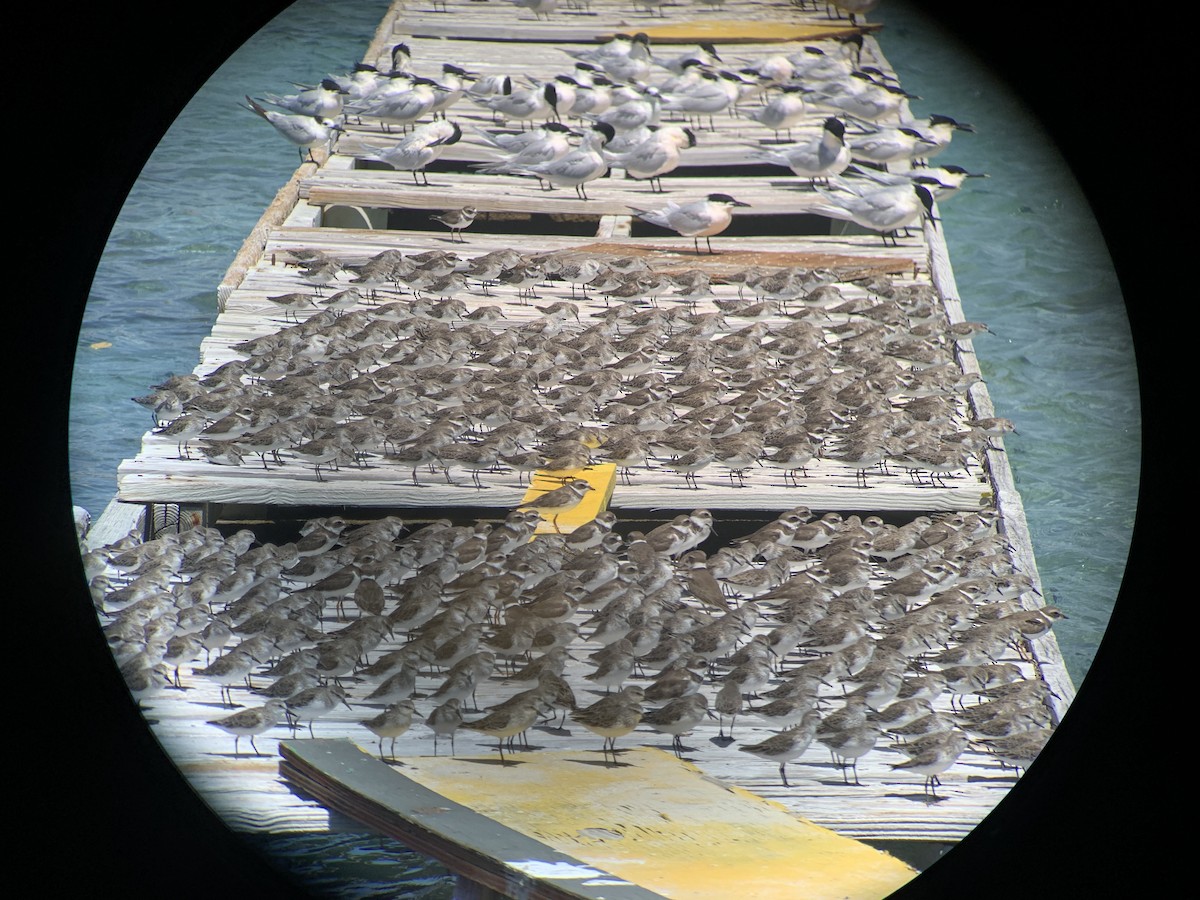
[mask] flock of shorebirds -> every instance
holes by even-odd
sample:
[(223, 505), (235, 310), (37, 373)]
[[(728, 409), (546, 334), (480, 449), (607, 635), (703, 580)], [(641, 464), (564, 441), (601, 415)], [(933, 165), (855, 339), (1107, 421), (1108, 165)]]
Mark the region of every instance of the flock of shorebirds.
[[(740, 270), (713, 278), (700, 269), (654, 267), (642, 257), (570, 250), (529, 254), (505, 248), (473, 258), (442, 250), (410, 255), (389, 249), (360, 264), (323, 259), (320, 266), (352, 281), (334, 294), (316, 289), (265, 298), (287, 312), (278, 329), (232, 345), (234, 358), (207, 373), (172, 377), (135, 401), (152, 410), (161, 446), (223, 466), (253, 465), (295, 476), (306, 467), (321, 481), (339, 468), (394, 467), (418, 485), (422, 471), (465, 474), (481, 489), (483, 476), (524, 478), (533, 471), (568, 472), (595, 463), (615, 463), (627, 483), (638, 477), (680, 478), (693, 489), (706, 469), (741, 487), (763, 478), (787, 487), (822, 464), (866, 487), (868, 474), (886, 474), (889, 461), (907, 471), (912, 483), (944, 484), (978, 462), (994, 437), (1013, 430), (1008, 419), (969, 419), (965, 395), (979, 375), (964, 373), (955, 359), (959, 344), (986, 329), (981, 323), (951, 323), (930, 284), (879, 275), (840, 282), (834, 273), (797, 266)], [(535, 293), (546, 280), (574, 290), (576, 298), (543, 303)], [(470, 306), (460, 295), (473, 290)]]
[[(422, 471), (466, 474), (475, 486), (515, 472), (518, 484), (532, 471), (569, 472), (594, 463), (614, 463), (628, 484), (637, 475), (680, 477), (692, 489), (711, 471), (741, 488), (764, 478), (792, 487), (815, 465), (863, 485), (895, 464), (918, 486), (968, 474), (1011, 421), (969, 419), (964, 396), (979, 376), (964, 373), (955, 358), (961, 342), (987, 331), (982, 323), (951, 321), (928, 283), (799, 266), (715, 267), (574, 249), (542, 252), (504, 248), (481, 254), (385, 250), (368, 259), (333, 258), (317, 250), (293, 250), (295, 290), (263, 298), (263, 310), (280, 315), (282, 328), (233, 345), (236, 357), (205, 375), (175, 376), (135, 400), (153, 411), (157, 434), (182, 457), (293, 474), (307, 466), (321, 482), (340, 468), (397, 467), (419, 485)], [(473, 137), (498, 156), (479, 171), (533, 176), (549, 185), (587, 184), (566, 173), (584, 154), (598, 159), (595, 177), (615, 166), (659, 189), (712, 115), (743, 110), (765, 137), (751, 152), (813, 183), (841, 179), (825, 191), (829, 206), (888, 208), (898, 191), (913, 214), (865, 226), (893, 236), (929, 210), (912, 199), (923, 191), (945, 200), (968, 174), (927, 165), (964, 126), (945, 116), (903, 121), (906, 94), (883, 72), (864, 61), (862, 38), (815, 41), (794, 52), (735, 62), (709, 42), (680, 53), (655, 53), (645, 32), (582, 49), (562, 48), (573, 69), (522, 87), (519, 74), (480, 76), (455, 63), (442, 63), (438, 78), (417, 74), (408, 43), (395, 44), (384, 59), (291, 95), (266, 94), (247, 103), (306, 152), (365, 120), (391, 140), (375, 156), (415, 175), (465, 133), (446, 117), (458, 104), (470, 104), (521, 129), (475, 128)], [(723, 229), (739, 200), (718, 193), (636, 214), (699, 241)], [(474, 207), (435, 215), (457, 241), (476, 219)], [(816, 125), (812, 138), (781, 144), (779, 136)], [(555, 302), (538, 304), (550, 284)], [(585, 132), (583, 150), (571, 142)]]
[[(309, 520), (287, 544), (258, 543), (249, 529), (227, 535), (203, 527), (142, 542), (132, 537), (84, 554), (102, 627), (131, 691), (147, 706), (201, 682), (218, 686), (226, 707), (251, 704), (209, 723), (234, 736), (234, 748), (288, 722), (294, 734), (344, 705), (370, 711), (359, 723), (377, 739), (380, 756), (416, 724), (433, 730), (435, 753), (462, 728), (494, 739), (501, 758), (533, 726), (561, 735), (574, 723), (601, 738), (605, 758), (617, 763), (616, 741), (639, 729), (669, 736), (676, 754), (689, 752), (683, 737), (716, 716), (721, 744), (731, 743), (738, 717), (752, 716), (778, 733), (739, 749), (777, 764), (786, 786), (786, 765), (819, 743), (856, 783), (858, 759), (886, 741), (908, 756), (892, 768), (922, 777), (935, 797), (938, 778), (969, 746), (990, 751), (1006, 766), (1026, 767), (1052, 732), (1047, 685), (1020, 667), (1025, 642), (1045, 634), (1063, 614), (1053, 606), (1026, 609), (1031, 581), (1014, 569), (990, 513), (919, 516), (904, 526), (796, 507), (736, 540), (720, 543), (712, 513), (701, 508), (642, 532), (623, 532), (611, 510), (568, 534), (531, 535), (548, 511), (533, 503), (497, 520), (457, 526), (444, 519), (409, 529), (391, 515), (353, 527), (338, 516)], [(477, 708), (476, 694), (499, 699)]]
[[(643, 532), (624, 530), (611, 510), (566, 534), (556, 524), (592, 487), (573, 473), (599, 461), (616, 464), (626, 482), (645, 470), (673, 473), (694, 489), (709, 466), (745, 487), (760, 466), (792, 485), (826, 459), (848, 468), (859, 485), (896, 464), (916, 483), (938, 484), (969, 467), (1012, 422), (969, 418), (965, 394), (979, 376), (965, 375), (955, 358), (959, 343), (987, 330), (981, 323), (952, 322), (927, 282), (802, 267), (722, 268), (654, 264), (638, 254), (503, 249), (484, 254), (384, 251), (365, 261), (294, 250), (296, 290), (262, 299), (282, 327), (230, 347), (236, 357), (205, 374), (173, 377), (136, 401), (153, 411), (158, 439), (216, 465), (311, 470), (322, 481), (342, 467), (397, 466), (416, 485), (422, 473), (466, 473), (476, 487), (498, 474), (561, 473), (563, 486), (517, 506), (504, 520), (413, 525), (390, 516), (354, 525), (337, 516), (312, 519), (283, 545), (203, 527), (142, 541), (133, 536), (83, 554), (96, 608), (126, 683), (143, 704), (200, 683), (219, 686), (224, 706), (248, 705), (208, 722), (259, 752), (255, 738), (289, 725), (294, 735), (343, 706), (367, 711), (358, 723), (394, 761), (396, 742), (420, 724), (452, 752), (460, 728), (493, 740), (502, 762), (534, 727), (559, 735), (575, 724), (599, 737), (604, 758), (618, 765), (617, 741), (636, 733), (668, 736), (676, 754), (694, 752), (683, 739), (715, 717), (721, 744), (732, 743), (738, 717), (753, 717), (775, 733), (738, 748), (777, 766), (780, 778), (817, 743), (855, 784), (858, 760), (885, 743), (905, 756), (891, 768), (921, 778), (927, 795), (968, 748), (990, 752), (1006, 767), (1027, 767), (1053, 731), (1047, 684), (1026, 674), (1027, 645), (1065, 616), (1053, 606), (1029, 608), (1034, 593), (988, 512), (919, 516), (903, 525), (795, 506), (748, 534), (721, 542), (712, 513), (700, 508)], [(404, 134), (374, 156), (416, 176), (464, 133), (445, 111), (465, 98), (528, 131), (476, 131), (502, 158), (484, 168), (577, 190), (617, 165), (657, 190), (710, 117), (752, 97), (762, 102), (749, 117), (779, 137), (821, 113), (812, 139), (760, 149), (759, 157), (825, 188), (828, 212), (890, 235), (916, 222), (970, 174), (951, 167), (890, 175), (888, 165), (932, 158), (963, 125), (944, 117), (885, 126), (907, 96), (879, 70), (861, 67), (861, 41), (828, 41), (733, 72), (710, 44), (672, 59), (652, 55), (645, 35), (619, 35), (553, 79), (519, 88), (511, 77), (481, 79), (447, 62), (440, 81), (414, 74), (407, 45), (393, 47), (390, 74), (369, 65), (293, 96), (246, 101), (304, 152), (335, 138), (349, 117), (372, 117)], [(638, 213), (698, 242), (725, 228), (734, 198), (713, 193), (680, 214), (680, 203)], [(437, 216), (458, 243), (477, 215), (469, 207)], [(660, 112), (691, 118), (687, 127), (659, 123)], [(894, 204), (904, 208), (874, 220), (865, 210)], [(671, 80), (646, 84), (658, 68)], [(556, 533), (533, 536), (544, 520)]]

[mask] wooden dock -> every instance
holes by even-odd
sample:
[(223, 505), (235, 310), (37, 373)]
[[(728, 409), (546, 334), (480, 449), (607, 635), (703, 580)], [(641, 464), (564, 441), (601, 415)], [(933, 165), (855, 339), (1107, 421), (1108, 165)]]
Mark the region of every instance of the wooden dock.
[[(931, 224), (892, 245), (808, 212), (814, 194), (787, 172), (746, 165), (746, 146), (772, 137), (753, 121), (724, 114), (694, 126), (699, 139), (661, 195), (615, 171), (589, 186), (589, 201), (566, 189), (543, 191), (527, 177), (477, 174), (471, 165), (495, 159), (484, 145), (465, 139), (429, 169), (430, 186), (416, 186), (410, 174), (362, 165), (353, 154), (396, 138), (368, 119), (351, 123), (333, 154), (300, 168), (244, 249), (220, 289), (221, 309), (195, 372), (202, 377), (253, 358), (252, 349), (289, 336), (293, 365), (244, 373), (234, 409), (263, 405), (307, 361), (354, 363), (326, 366), (306, 404), (355, 395), (365, 379), (424, 345), (479, 346), (481, 328), (521, 335), (529, 358), (550, 320), (562, 345), (623, 308), (619, 301), (553, 276), (553, 262), (583, 258), (645, 260), (653, 272), (704, 271), (713, 293), (688, 304), (666, 293), (625, 306), (621, 337), (644, 325), (659, 331), (644, 370), (669, 379), (684, 371), (673, 338), (688, 314), (712, 314), (741, 297), (737, 275), (751, 265), (772, 272), (795, 266), (820, 272), (852, 307), (782, 305), (741, 318), (731, 310), (702, 344), (737, 334), (754, 344), (753, 357), (731, 355), (713, 362), (758, 390), (771, 370), (813, 354), (814, 382), (856, 391), (853, 404), (904, 404), (916, 395), (911, 364), (897, 381), (829, 378), (850, 370), (872, 330), (860, 311), (880, 302), (880, 290), (934, 297), (948, 324), (966, 321), (941, 231)], [(447, 518), (463, 540), (497, 531), (507, 512), (529, 495), (528, 475), (509, 465), (431, 467), (382, 441), (320, 472), (291, 447), (245, 453), (240, 465), (217, 465), (166, 435), (149, 432), (138, 455), (119, 467), (118, 499), (89, 538), (93, 549), (135, 529), (147, 540), (178, 532), (167, 520), (217, 529), (231, 547), (240, 528), (277, 547), (298, 539), (301, 524), (338, 514), (351, 529), (397, 516), (407, 527), (384, 536), (398, 554), (418, 529)], [(1043, 604), (1027, 528), (1000, 438), (994, 438), (941, 477), (899, 465), (855, 467), (841, 458), (849, 400), (823, 407), (795, 383), (753, 401), (730, 388), (712, 396), (724, 406), (804, 405), (805, 427), (821, 436), (822, 451), (796, 475), (769, 461), (712, 463), (698, 472), (694, 488), (660, 455), (613, 475), (608, 505), (625, 540), (698, 508), (713, 511), (714, 530), (701, 546), (710, 558), (791, 509), (815, 520), (830, 512), (844, 535), (870, 521), (871, 529), (997, 513), (996, 528), (1009, 545), (1004, 566), (1028, 581), (1018, 600), (1028, 610)], [(931, 796), (922, 778), (892, 767), (907, 757), (885, 737), (858, 761), (855, 782), (818, 742), (788, 766), (789, 786), (782, 784), (777, 765), (738, 751), (780, 729), (752, 711), (764, 701), (753, 700), (733, 719), (702, 720), (687, 737), (684, 758), (706, 776), (779, 804), (796, 817), (849, 839), (887, 846), (959, 842), (1005, 795), (1018, 776), (974, 739)], [(619, 30), (644, 30), (665, 55), (707, 39), (716, 19), (742, 22), (745, 31), (721, 42), (731, 57), (752, 62), (845, 32), (848, 25), (777, 4), (730, 3), (717, 15), (628, 16), (628, 5), (601, 0), (541, 22), (510, 8), (451, 1), (447, 13), (397, 2), (363, 59), (379, 59), (399, 39), (410, 45), (415, 70), (433, 77), (447, 60), (487, 75), (519, 67), (530, 78), (549, 78), (570, 64), (561, 43), (590, 46)], [(179, 688), (154, 680), (140, 698), (156, 736), (194, 788), (238, 831), (319, 831), (331, 828), (330, 811), (279, 777), (278, 745), (303, 746), (308, 727), (291, 734), (283, 723), (256, 737), (260, 757), (208, 722), (231, 713), (201, 656), (183, 662)], [(317, 251), (344, 264), (361, 264), (382, 251), (456, 253), (460, 264), (510, 247), (544, 262), (549, 274), (527, 299), (513, 286), (471, 284), (452, 294), (454, 314), (429, 314), (444, 297), (390, 287), (344, 311), (322, 311), (321, 301), (351, 286), (347, 275), (317, 291), (298, 262)], [(564, 352), (531, 370), (536, 389), (515, 394), (503, 404), (518, 409), (534, 398), (542, 416), (591, 434), (593, 457), (575, 468), (604, 464), (604, 434), (620, 420), (626, 396), (651, 384), (619, 379), (611, 398), (590, 401), (586, 411), (550, 396), (563, 382), (618, 363), (621, 353), (598, 360)], [(460, 405), (500, 393), (484, 376), (493, 366), (460, 349), (437, 366), (413, 366), (395, 377), (388, 401), (414, 425), (429, 426)], [(720, 190), (751, 204), (708, 253), (696, 254), (687, 238), (647, 233), (629, 211)], [(1051, 633), (1008, 645), (992, 660), (1020, 682), (1043, 682), (1051, 691), (1033, 719), (1053, 729), (1075, 695)], [(315, 721), (313, 734), (377, 750), (374, 736), (359, 723), (387, 705), (368, 697), (384, 677), (352, 667), (339, 675), (349, 700)], [(968, 338), (945, 342), (944, 362), (958, 377), (946, 396), (953, 429), (994, 414)], [(401, 772), (434, 753), (433, 733), (422, 723), (446, 674), (425, 662), (411, 688), (421, 718), (395, 742)], [(519, 759), (531, 770), (543, 755), (598, 752), (598, 738), (570, 721), (536, 724)], [(563, 672), (583, 707), (607, 692), (585, 680), (594, 670), (593, 609), (581, 607), (569, 621), (581, 630)], [(467, 719), (526, 688), (502, 668), (478, 684)], [(331, 593), (322, 599), (309, 642), (319, 646), (357, 619), (353, 602), (343, 614)], [(427, 218), (431, 211), (475, 205), (480, 216), (460, 244)], [(239, 708), (264, 702), (266, 659), (230, 688)], [(788, 577), (813, 579), (823, 561), (819, 548), (783, 553)], [(378, 573), (391, 613), (420, 564)], [(932, 660), (937, 651), (963, 645), (969, 621), (962, 630), (931, 638), (918, 656), (929, 671), (950, 667)], [(774, 667), (770, 686), (828, 652), (793, 648)], [(495, 127), (490, 113), (463, 100), (449, 113), (464, 129)], [(902, 578), (878, 556), (870, 562), (868, 590), (884, 595)], [(457, 758), (492, 758), (496, 742), (460, 730)], [(434, 374), (464, 370), (479, 396), (433, 390)], [(413, 635), (400, 626), (366, 652), (372, 662), (404, 649)], [(840, 708), (854, 680), (832, 680), (819, 690), (823, 715)], [(671, 738), (642, 725), (620, 745), (671, 750)], [(702, 689), (711, 707), (734, 665), (717, 658)], [(780, 623), (769, 599), (742, 638), (768, 636)], [(303, 584), (278, 580), (278, 570), (265, 576), (271, 601), (304, 595)], [(685, 587), (671, 597), (670, 607), (717, 615)], [(945, 691), (932, 700), (935, 712), (959, 721), (959, 697)], [(761, 594), (729, 582), (726, 606), (741, 609)], [(888, 67), (869, 28), (865, 28), (863, 60)], [(308, 293), (310, 302), (293, 314), (268, 298)], [(241, 612), (227, 650), (257, 630)], [(311, 331), (337, 324), (337, 339), (309, 348)], [(505, 317), (483, 327), (466, 315), (498, 307)], [(771, 342), (790, 324), (806, 350)], [(782, 17), (797, 24), (765, 38), (761, 26)], [(892, 620), (871, 623), (871, 640), (895, 633)], [(558, 573), (566, 556), (552, 553), (540, 581)], [(494, 40), (516, 17), (522, 41)], [(103, 625), (125, 618), (105, 595)], [(327, 415), (347, 426), (358, 417), (332, 409)], [(131, 577), (109, 565), (114, 590)], [(547, 312), (554, 303), (571, 304), (564, 319)], [(128, 650), (125, 637), (111, 640), (120, 661)], [(457, 444), (476, 444), (480, 432), (462, 433)], [(770, 560), (763, 557), (751, 569), (765, 576)], [(623, 766), (601, 770), (616, 783)], [(628, 683), (650, 684), (651, 670)]]

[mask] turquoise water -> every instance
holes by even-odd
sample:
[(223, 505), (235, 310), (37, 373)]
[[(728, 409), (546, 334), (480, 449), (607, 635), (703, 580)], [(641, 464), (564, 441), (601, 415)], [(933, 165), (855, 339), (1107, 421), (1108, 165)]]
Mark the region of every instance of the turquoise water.
[(939, 158), (990, 177), (969, 180), (963, 190), (941, 207), (949, 251), (966, 317), (986, 322), (995, 335), (982, 335), (973, 343), (997, 414), (1015, 420), (1019, 433), (1004, 440), (1017, 486), (1022, 495), (1046, 600), (1062, 607), (1071, 618), (1054, 631), (1076, 686), (1089, 668), (1115, 602), (1128, 555), (1138, 498), (1141, 422), (1132, 335), (1121, 291), (1105, 241), (1088, 202), (1058, 149), (1026, 107), (982, 64), (955, 43), (940, 41), (932, 25), (901, 4), (883, 3), (875, 19), (885, 25), (879, 40), (907, 90), (923, 98), (911, 104), (918, 115), (941, 113), (972, 124), (977, 134), (959, 134)]
[[(915, 114), (945, 113), (975, 125), (978, 134), (960, 134), (939, 160), (991, 176), (973, 180), (940, 210), (966, 316), (986, 322), (994, 333), (975, 340), (980, 363), (998, 414), (1014, 419), (1020, 433), (1005, 439), (1016, 481), (1023, 498), (1047, 601), (1060, 605), (1071, 616), (1055, 630), (1075, 684), (1084, 680), (1113, 610), (1128, 554), (1137, 499), (1141, 426), (1131, 332), (1111, 259), (1087, 202), (1054, 144), (1016, 98), (958, 47), (939, 41), (937, 32), (909, 8), (887, 0), (872, 18), (885, 24), (879, 41), (908, 89), (923, 98), (912, 103)], [(216, 314), (216, 287), (244, 238), (297, 163), (297, 153), (252, 114), (237, 107), (243, 95), (290, 91), (293, 82), (311, 82), (324, 73), (346, 71), (359, 58), (388, 3), (382, 0), (339, 3), (302, 0), (247, 42), (198, 93), (164, 137), (128, 197), (96, 273), (79, 337), (70, 405), (69, 456), (73, 501), (98, 516), (114, 492), (117, 464), (136, 453), (150, 416), (128, 398), (146, 393), (150, 383), (193, 369)], [(265, 842), (283, 862), (334, 895), (359, 898), (406, 889), (406, 896), (434, 896), (446, 887), (409, 856), (393, 859), (361, 842), (307, 837)]]
[(274, 835), (248, 835), (245, 840), (251, 848), (265, 857), (279, 870), (314, 894), (348, 900), (381, 900), (385, 898), (404, 897), (413, 900), (451, 900), (454, 881), (441, 866), (410, 851), (386, 837), (349, 832), (338, 834), (300, 834), (281, 837)]

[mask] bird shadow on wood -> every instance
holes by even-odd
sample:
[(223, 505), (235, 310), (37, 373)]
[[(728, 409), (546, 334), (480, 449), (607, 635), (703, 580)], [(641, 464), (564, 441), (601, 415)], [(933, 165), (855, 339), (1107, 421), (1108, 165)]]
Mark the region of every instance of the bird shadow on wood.
[(831, 761), (816, 761), (810, 762), (806, 760), (802, 762), (803, 764), (810, 767), (817, 768), (834, 769), (841, 773), (846, 767), (839, 763)]
[(870, 786), (865, 783), (856, 783), (852, 780), (848, 780), (840, 779), (816, 779), (817, 782), (823, 785), (835, 787), (839, 786), (851, 788), (864, 788)]
[(1011, 774), (1007, 775), (986, 776), (982, 775), (968, 775), (966, 779), (967, 783), (992, 783), (1015, 784), (1019, 779), (1018, 775)]
[(231, 706), (221, 702), (213, 701), (196, 701), (196, 705), (223, 710), (234, 710), (247, 708), (245, 704), (236, 703)]
[(945, 796), (936, 796), (928, 792), (922, 793), (916, 793), (915, 791), (911, 793), (888, 793), (884, 795), (886, 798), (904, 800), (923, 803), (928, 806), (948, 800), (949, 798)]
[(606, 754), (604, 759), (600, 760), (588, 759), (575, 759), (570, 761), (589, 766), (609, 768), (626, 767), (636, 767), (631, 763), (621, 762), (618, 760), (608, 758)]
[(266, 753), (256, 753), (252, 751), (240, 751), (236, 753), (231, 750), (227, 752), (211, 752), (207, 754), (212, 757), (222, 758), (232, 760), (243, 760), (266, 759), (274, 758), (274, 754)]
[(718, 735), (718, 736), (710, 738), (710, 742), (719, 747), (726, 747), (734, 742), (734, 738), (730, 735)]
[(503, 758), (460, 757), (461, 760), (471, 763), (489, 766), (501, 766), (505, 767), (525, 764), (524, 761), (511, 759), (507, 756)]
[[(644, 744), (642, 746), (660, 750), (664, 752), (672, 754), (679, 758), (683, 758), (682, 754), (672, 743), (656, 744)], [(684, 746), (682, 749), (682, 753), (696, 752), (697, 748)]]

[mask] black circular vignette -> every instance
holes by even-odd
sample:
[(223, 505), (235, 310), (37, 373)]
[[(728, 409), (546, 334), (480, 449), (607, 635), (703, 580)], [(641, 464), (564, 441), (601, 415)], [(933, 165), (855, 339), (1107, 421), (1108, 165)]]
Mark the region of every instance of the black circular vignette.
[[(75, 546), (66, 458), (66, 417), (75, 340), (91, 277), (120, 205), (155, 144), (194, 92), (239, 45), (288, 4), (277, 0), (211, 0), (202, 7), (170, 9), (144, 2), (76, 7), (69, 14), (72, 32), (85, 38), (47, 55), (47, 38), (62, 31), (61, 12), (32, 8), (18, 28), (18, 58), (12, 71), (57, 75), (64, 86), (81, 77), (127, 79), (129, 94), (117, 109), (66, 113), (37, 109), (38, 130), (13, 122), (14, 145), (33, 149), (53, 182), (22, 208), (34, 217), (19, 232), (16, 253), (44, 275), (46, 296), (18, 310), (18, 335), (37, 336), (22, 356), (28, 367), (18, 382), (21, 420), (41, 446), (26, 445), (10, 472), (10, 508), (22, 531), (10, 559), (15, 601), (34, 604), (42, 623), (15, 624), (10, 640), (30, 655), (25, 671), (37, 673), (35, 727), (39, 742), (17, 747), (23, 799), (17, 809), (35, 812), (19, 856), (32, 876), (51, 879), (63, 862), (123, 896), (210, 896), (219, 891), (259, 897), (296, 896), (300, 891), (238, 841), (194, 794), (155, 743), (123, 685), (95, 623)], [(1145, 469), (1130, 562), (1106, 637), (1066, 719), (1046, 750), (996, 810), (962, 843), (895, 896), (1007, 896), (1023, 885), (1100, 896), (1143, 866), (1154, 825), (1138, 816), (1170, 774), (1152, 752), (1134, 769), (1139, 737), (1124, 722), (1147, 702), (1154, 683), (1145, 627), (1135, 627), (1134, 594), (1154, 596), (1166, 558), (1160, 518), (1165, 465)], [(1130, 313), (1142, 386), (1145, 460), (1159, 459), (1163, 362), (1162, 332), (1152, 333), (1150, 316), (1171, 312), (1178, 292), (1163, 289), (1164, 279), (1182, 268), (1158, 264), (1165, 254), (1153, 243), (1178, 226), (1176, 217), (1156, 217), (1156, 198), (1174, 196), (1172, 158), (1127, 173), (1090, 143), (1098, 128), (1119, 139), (1163, 140), (1174, 126), (1155, 109), (1140, 109), (1126, 64), (1156, 66), (1153, 57), (1170, 51), (1169, 22), (1131, 35), (1135, 23), (1099, 8), (1061, 7), (964, 9), (953, 0), (920, 0), (921, 9), (990, 65), (1042, 121), (1076, 174), (1106, 237)], [(162, 85), (151, 92), (136, 87), (138, 69), (159, 59), (158, 47), (166, 48)], [(76, 136), (72, 125), (83, 120), (100, 133)], [(35, 579), (19, 580), (33, 559)]]

